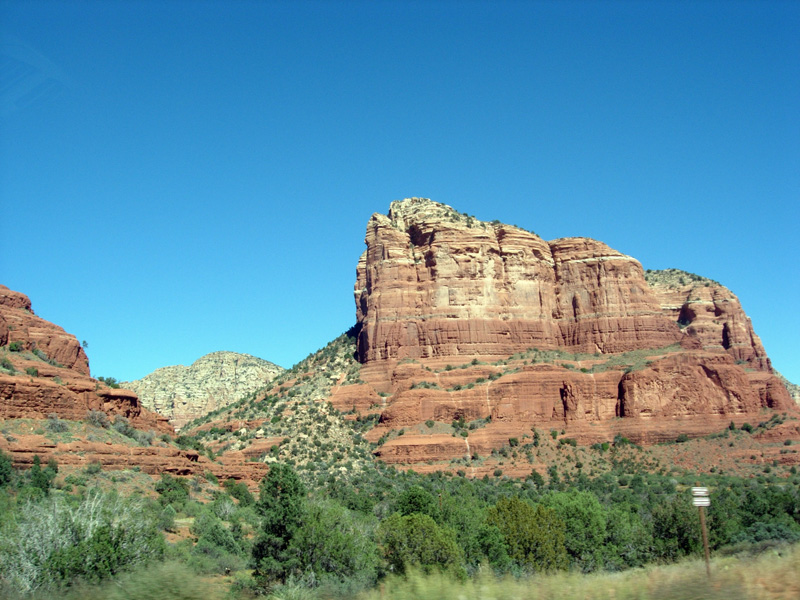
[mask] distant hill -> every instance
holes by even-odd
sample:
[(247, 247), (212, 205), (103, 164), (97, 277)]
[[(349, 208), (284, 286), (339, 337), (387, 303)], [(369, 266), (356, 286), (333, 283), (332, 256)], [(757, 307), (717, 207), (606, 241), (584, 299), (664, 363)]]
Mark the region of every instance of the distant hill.
[(188, 422), (220, 408), (224, 407), (265, 386), (285, 369), (280, 366), (252, 355), (223, 351), (208, 354), (198, 359), (190, 366), (179, 365), (160, 368), (139, 380), (124, 382), (120, 385), (136, 392), (144, 406), (166, 417), (178, 429)]

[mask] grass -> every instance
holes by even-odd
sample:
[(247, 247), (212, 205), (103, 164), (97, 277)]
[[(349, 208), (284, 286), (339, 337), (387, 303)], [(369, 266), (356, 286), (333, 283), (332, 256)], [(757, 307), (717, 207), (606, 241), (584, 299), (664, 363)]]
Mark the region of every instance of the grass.
[(389, 578), (378, 588), (360, 596), (358, 600), (447, 600), (455, 598), (462, 600), (613, 600), (788, 600), (800, 597), (800, 545), (767, 552), (757, 557), (750, 556), (715, 558), (712, 562), (710, 579), (706, 574), (704, 561), (695, 559), (667, 566), (654, 566), (617, 573), (606, 573), (586, 575), (571, 572), (517, 579), (509, 578), (499, 579), (490, 574), (485, 574), (460, 582), (439, 574), (426, 575), (413, 573), (406, 577)]
[[(357, 600), (698, 600), (793, 600), (800, 597), (800, 545), (774, 547), (759, 555), (746, 554), (713, 558), (711, 565), (711, 577), (707, 576), (703, 559), (693, 559), (670, 565), (658, 565), (620, 572), (585, 575), (576, 572), (535, 575), (518, 579), (494, 577), (488, 569), (471, 578), (458, 580), (440, 573), (426, 574), (412, 571), (406, 576), (390, 576), (375, 588), (357, 595), (340, 590), (310, 589), (300, 586), (284, 586), (268, 596), (267, 600), (333, 600), (344, 597)], [(28, 600), (47, 600), (54, 598), (69, 600), (241, 600), (254, 597), (248, 590), (236, 591), (231, 585), (238, 577), (199, 577), (188, 566), (177, 562), (166, 562), (118, 577), (112, 581), (96, 585), (79, 584), (65, 591), (35, 594)]]
[[(78, 584), (66, 590), (42, 592), (24, 598), (30, 600), (114, 600), (222, 600), (227, 597), (223, 586), (218, 582), (207, 580), (194, 574), (184, 565), (174, 562), (158, 564), (136, 572), (125, 574), (103, 584)], [(11, 596), (8, 600), (22, 600), (23, 596)]]

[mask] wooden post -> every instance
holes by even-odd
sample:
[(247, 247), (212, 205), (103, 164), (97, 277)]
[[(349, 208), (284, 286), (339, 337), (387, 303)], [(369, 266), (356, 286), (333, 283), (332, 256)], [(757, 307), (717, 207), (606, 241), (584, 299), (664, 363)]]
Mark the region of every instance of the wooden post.
[(707, 574), (709, 578), (711, 576), (710, 569), (710, 561), (708, 541), (704, 512), (704, 506), (698, 506), (699, 512), (700, 521), (702, 532), (702, 537), (704, 548), (705, 560)]

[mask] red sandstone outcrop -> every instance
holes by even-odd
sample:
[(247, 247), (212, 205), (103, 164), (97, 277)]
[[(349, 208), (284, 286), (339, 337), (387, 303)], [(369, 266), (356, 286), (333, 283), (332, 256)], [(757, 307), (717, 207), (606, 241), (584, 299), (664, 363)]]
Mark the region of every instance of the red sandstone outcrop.
[(33, 464), (34, 456), (38, 455), (43, 463), (52, 458), (56, 460), (62, 470), (68, 471), (78, 468), (84, 468), (93, 463), (100, 464), (104, 470), (123, 470), (135, 467), (146, 473), (153, 475), (168, 473), (175, 475), (201, 475), (210, 472), (222, 480), (231, 478), (245, 481), (253, 487), (269, 471), (265, 463), (247, 461), (243, 453), (231, 452), (214, 461), (192, 450), (183, 450), (170, 445), (160, 443), (150, 446), (140, 446), (117, 443), (80, 440), (58, 444), (42, 434), (25, 434), (14, 434), (12, 443), (0, 435), (0, 451), (10, 454), (14, 468), (28, 468)]
[[(63, 378), (58, 376), (60, 383), (41, 375), (41, 369), (38, 376), (34, 377), (21, 373), (16, 375), (0, 374), (0, 419), (44, 419), (53, 413), (60, 418), (71, 420), (85, 420), (89, 411), (100, 411), (106, 413), (112, 421), (115, 416), (127, 417), (133, 427), (144, 431), (153, 430), (160, 433), (175, 433), (166, 418), (142, 408), (135, 393), (129, 390), (107, 388), (88, 378), (81, 378), (62, 374)], [(39, 368), (35, 361), (19, 361), (15, 363), (21, 366), (34, 365)]]
[[(113, 389), (90, 377), (88, 360), (76, 338), (57, 326), (34, 315), (28, 297), (0, 285), (0, 356), (14, 369), (0, 368), (0, 421), (15, 419), (33, 419), (15, 423), (13, 434), (0, 435), (0, 450), (9, 453), (16, 468), (28, 468), (37, 454), (45, 461), (52, 457), (67, 470), (85, 467), (92, 463), (99, 463), (106, 469), (125, 469), (136, 467), (149, 474), (200, 475), (209, 471), (221, 479), (231, 478), (244, 480), (252, 486), (264, 476), (268, 468), (264, 463), (251, 462), (241, 453), (229, 453), (214, 462), (192, 450), (183, 450), (157, 439), (150, 445), (141, 445), (134, 442), (91, 441), (92, 437), (63, 442), (53, 441), (56, 436), (41, 434), (49, 428), (45, 423), (36, 423), (54, 414), (62, 419), (74, 421), (85, 420), (89, 411), (102, 411), (113, 421), (116, 416), (126, 417), (130, 425), (139, 430), (173, 434), (174, 430), (165, 417), (144, 409), (133, 391), (125, 389)], [(14, 342), (19, 342), (12, 352), (8, 345)]]
[(0, 345), (7, 345), (17, 341), (26, 350), (43, 352), (50, 360), (84, 375), (89, 375), (88, 358), (75, 336), (67, 333), (60, 327), (35, 315), (31, 307), (30, 299), (24, 294), (10, 290), (6, 286), (0, 285)]
[(421, 198), (392, 203), (389, 216), (374, 214), (367, 227), (366, 250), (358, 264), (355, 291), (358, 321), (362, 327), (359, 339), (359, 353), (362, 361), (445, 356), (507, 356), (524, 348), (560, 348), (574, 352), (610, 353), (665, 346), (680, 340), (681, 333), (676, 322), (663, 314), (659, 301), (646, 282), (641, 264), (599, 242), (585, 238), (565, 238), (548, 243), (534, 234), (512, 226), (480, 222), (460, 214), (449, 207)]
[[(52, 413), (63, 419), (74, 420), (85, 419), (89, 411), (103, 411), (113, 419), (117, 415), (126, 417), (135, 428), (163, 433), (175, 433), (166, 419), (142, 408), (135, 393), (129, 390), (110, 388), (90, 377), (88, 359), (77, 339), (59, 327), (35, 315), (27, 296), (0, 285), (0, 323), (5, 323), (8, 331), (4, 347), (0, 350), (4, 359), (13, 366), (13, 373), (6, 369), (0, 370), (0, 419), (14, 419), (21, 418), (44, 419)], [(18, 351), (10, 351), (12, 343)]]
[[(619, 434), (644, 443), (673, 440), (682, 432), (693, 437), (720, 430), (732, 421), (741, 424), (763, 410), (796, 411), (786, 388), (772, 372), (768, 358), (737, 298), (727, 289), (706, 279), (646, 275), (638, 261), (588, 238), (566, 238), (548, 242), (525, 230), (497, 223), (485, 223), (428, 200), (415, 198), (392, 203), (389, 216), (374, 214), (367, 225), (366, 250), (358, 262), (355, 292), (361, 377), (369, 385), (334, 389), (331, 397), (338, 405), (381, 411), (380, 425), (366, 436), (374, 442), (388, 432), (424, 422), (491, 419), (490, 423), (474, 441), (485, 448), (503, 446), (511, 434), (522, 435), (534, 427), (563, 429), (585, 443), (608, 440)], [(463, 452), (464, 440), (412, 434), (385, 442), (377, 455), (392, 462), (418, 462), (456, 458)], [(552, 353), (546, 359), (530, 354), (532, 348)]]
[(728, 289), (715, 281), (675, 269), (659, 271), (647, 271), (646, 276), (647, 281), (658, 300), (665, 315), (682, 327), (686, 335), (699, 341), (701, 347), (707, 350), (724, 350), (736, 360), (750, 367), (771, 372), (771, 365), (761, 342), (754, 331), (750, 320), (742, 309), (739, 299)]

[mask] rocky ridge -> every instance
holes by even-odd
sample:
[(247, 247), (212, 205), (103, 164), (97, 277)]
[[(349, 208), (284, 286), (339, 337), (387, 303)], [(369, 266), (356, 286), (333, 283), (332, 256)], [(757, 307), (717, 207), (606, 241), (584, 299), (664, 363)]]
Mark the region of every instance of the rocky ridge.
[(800, 385), (791, 382), (787, 379), (781, 374), (776, 371), (775, 373), (781, 381), (786, 387), (791, 397), (795, 403), (800, 404)]
[[(363, 419), (348, 398), (347, 390), (358, 390), (359, 399), (364, 398), (363, 383), (358, 377), (360, 365), (354, 360), (355, 340), (351, 332), (339, 337), (274, 379), (265, 390), (253, 394), (187, 424), (182, 431), (223, 456), (240, 455), (258, 465), (269, 464), (279, 460), (290, 462), (306, 481), (322, 485), (338, 481), (353, 482), (372, 462), (370, 444), (360, 434), (376, 422), (377, 416)], [(338, 409), (342, 402), (350, 404), (344, 412)], [(372, 391), (372, 398), (380, 400), (379, 396)]]
[(282, 367), (248, 354), (221, 351), (208, 354), (198, 359), (190, 366), (179, 365), (160, 368), (139, 380), (124, 382), (120, 385), (136, 392), (145, 407), (168, 418), (171, 424), (178, 430), (188, 422), (230, 404), (251, 393), (266, 386), (269, 382), (284, 371)]
[(363, 362), (410, 358), (434, 358), (442, 356), (507, 356), (527, 347), (566, 350), (572, 352), (609, 353), (669, 345), (682, 337), (677, 324), (662, 316), (659, 302), (645, 281), (639, 262), (590, 238), (568, 238), (547, 242), (530, 232), (506, 224), (483, 222), (461, 215), (448, 206), (415, 198), (392, 203), (388, 216), (375, 213), (369, 221), (365, 241), (368, 247), (358, 262), (355, 291), (358, 322), (362, 325), (358, 352)]

